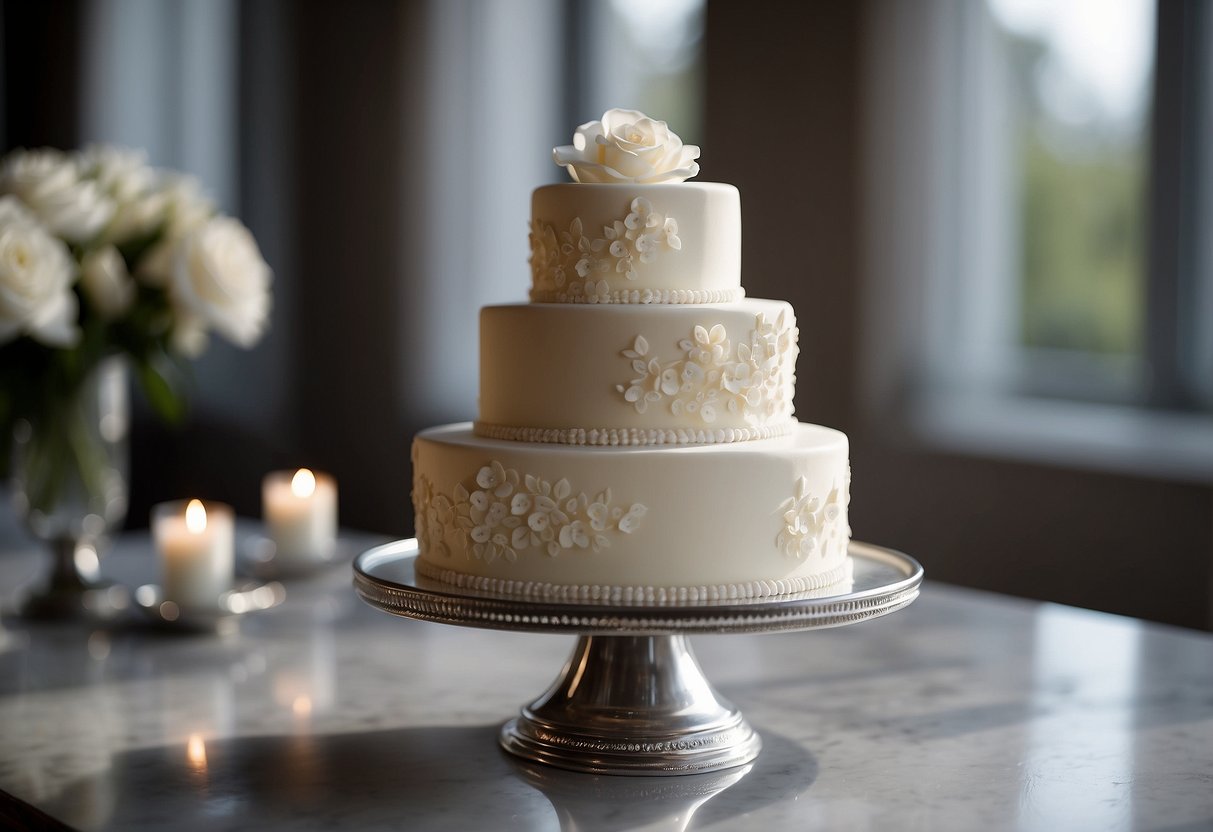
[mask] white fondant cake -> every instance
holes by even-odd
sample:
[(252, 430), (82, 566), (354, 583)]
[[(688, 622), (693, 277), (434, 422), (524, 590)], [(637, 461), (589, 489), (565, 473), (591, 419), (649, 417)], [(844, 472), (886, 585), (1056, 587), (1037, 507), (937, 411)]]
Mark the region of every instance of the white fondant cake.
[(563, 184), (539, 188), (533, 194), (531, 230), (532, 301), (571, 303), (693, 303), (733, 301), (743, 296), (740, 275), (740, 200), (735, 186), (715, 183), (680, 183), (652, 185), (614, 184), (587, 185)]
[(758, 596), (815, 589), (842, 579), (846, 568), (848, 446), (844, 433), (804, 423), (782, 438), (725, 445), (660, 448), (577, 448), (479, 438), (466, 423), (421, 431), (414, 444), (416, 530), (423, 552), (421, 573), (479, 588), (542, 597), (598, 599), (615, 595), (667, 600), (671, 591), (707, 599)]
[(413, 442), (414, 504), (421, 576), (482, 591), (540, 599), (662, 604), (811, 592), (849, 579), (849, 467), (846, 435), (832, 429), (797, 423), (792, 414), (798, 336), (793, 309), (780, 300), (743, 299), (740, 284), (740, 208), (733, 186), (681, 182), (698, 171), (698, 148), (684, 146), (664, 125), (633, 111), (614, 110), (578, 129), (573, 145), (553, 152), (577, 183), (539, 188), (533, 196), (531, 303), (485, 307), (481, 314), (481, 387), (477, 422), (423, 430)]
[(523, 304), (485, 307), (480, 318), (481, 353), (478, 434), (497, 438), (596, 445), (675, 444), (738, 441), (780, 435), (791, 429), (797, 335), (792, 307), (781, 301), (747, 299), (728, 304), (659, 306)]

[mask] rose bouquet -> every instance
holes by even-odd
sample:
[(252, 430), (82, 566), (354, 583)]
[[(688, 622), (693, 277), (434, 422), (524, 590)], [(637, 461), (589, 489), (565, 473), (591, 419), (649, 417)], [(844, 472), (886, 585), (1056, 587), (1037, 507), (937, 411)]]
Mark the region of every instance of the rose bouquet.
[(245, 348), (255, 344), (265, 328), (270, 302), (270, 271), (249, 231), (238, 220), (219, 214), (193, 178), (152, 168), (141, 153), (101, 145), (71, 154), (53, 150), (16, 150), (0, 161), (0, 444), (15, 436), (18, 455), (12, 461), (18, 494), (29, 514), (50, 515), (62, 501), (75, 499), (90, 506), (105, 492), (106, 426), (87, 399), (94, 396), (98, 372), (119, 355), (130, 366), (155, 411), (171, 422), (184, 417), (184, 364), (203, 350), (212, 331)]

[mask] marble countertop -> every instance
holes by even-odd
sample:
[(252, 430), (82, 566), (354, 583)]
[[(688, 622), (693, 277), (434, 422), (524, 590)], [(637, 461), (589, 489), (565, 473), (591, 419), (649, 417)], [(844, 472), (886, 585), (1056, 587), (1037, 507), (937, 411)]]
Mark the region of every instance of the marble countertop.
[[(461, 830), (855, 829), (1190, 830), (1213, 828), (1213, 636), (1054, 605), (1033, 603), (927, 583), (921, 598), (905, 611), (857, 626), (806, 633), (694, 637), (693, 646), (706, 674), (762, 734), (765, 749), (753, 765), (721, 774), (665, 778), (597, 777), (519, 763), (496, 747), (497, 727), (552, 682), (575, 641), (572, 637), (474, 630), (395, 618), (367, 607), (354, 596), (346, 563), (288, 585), (284, 605), (243, 619), (237, 633), (183, 636), (149, 629), (135, 622), (107, 629), (26, 624), (7, 616), (0, 637), (0, 791), (80, 830), (360, 829)], [(146, 536), (132, 535), (103, 560), (103, 572), (130, 584), (154, 579), (154, 564)], [(29, 546), (0, 546), (0, 591), (10, 603), (15, 585), (32, 576), (41, 561)]]

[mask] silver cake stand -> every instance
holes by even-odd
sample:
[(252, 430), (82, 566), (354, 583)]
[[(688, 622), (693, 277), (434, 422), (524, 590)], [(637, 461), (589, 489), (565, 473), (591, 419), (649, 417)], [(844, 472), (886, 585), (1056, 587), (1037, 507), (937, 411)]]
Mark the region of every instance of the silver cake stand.
[(851, 589), (839, 595), (837, 589), (761, 600), (689, 602), (659, 606), (615, 605), (599, 602), (545, 602), (497, 597), (432, 581), (416, 574), (417, 541), (408, 538), (365, 551), (354, 561), (354, 588), (365, 602), (391, 614), (433, 622), (502, 630), (576, 634), (579, 638), (571, 656), (551, 688), (501, 728), (500, 743), (508, 752), (532, 761), (595, 774), (672, 775), (712, 772), (746, 764), (757, 757), (762, 742), (740, 711), (713, 689), (691, 651), (688, 635), (798, 631), (850, 625), (892, 613), (910, 604), (918, 595), (924, 569), (911, 557), (893, 550), (858, 542), (849, 544), (855, 572)]

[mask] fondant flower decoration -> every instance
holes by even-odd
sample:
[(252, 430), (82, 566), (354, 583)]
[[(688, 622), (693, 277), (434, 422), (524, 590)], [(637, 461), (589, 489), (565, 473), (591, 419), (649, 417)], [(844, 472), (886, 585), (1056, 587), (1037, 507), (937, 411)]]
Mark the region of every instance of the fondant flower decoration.
[(798, 352), (796, 326), (781, 313), (774, 323), (759, 313), (748, 339), (739, 340), (734, 349), (723, 324), (693, 326), (691, 337), (678, 341), (683, 358), (663, 362), (655, 355), (649, 355), (649, 343), (643, 336), (637, 336), (632, 347), (620, 351), (637, 375), (626, 384), (616, 384), (616, 391), (642, 415), (651, 404), (668, 398), (672, 415), (695, 414), (707, 425), (715, 422), (720, 406), (732, 413), (743, 413), (751, 424), (790, 418), (793, 412), (788, 394), (795, 377), (788, 374)]
[(591, 498), (585, 492), (575, 493), (567, 478), (553, 482), (528, 474), (524, 476), (495, 460), (479, 468), (475, 477), (476, 490), (462, 482), (455, 485), (452, 498), (435, 493), (432, 483), (422, 474), (414, 483), (413, 497), (421, 549), (448, 557), (452, 554), (443, 541), (448, 532), (457, 530), (467, 555), (491, 564), (498, 557), (516, 563), (520, 553), (529, 550), (555, 558), (565, 550), (584, 549), (600, 552), (611, 547), (611, 532), (635, 533), (648, 509), (638, 502), (627, 508), (613, 504), (609, 487)]
[(553, 152), (554, 162), (565, 167), (574, 181), (581, 183), (630, 183), (645, 184), (683, 181), (698, 174), (699, 146), (683, 145), (680, 138), (662, 121), (654, 120), (635, 110), (611, 109), (606, 112), (600, 121), (592, 121), (577, 127), (572, 145), (556, 147)]

